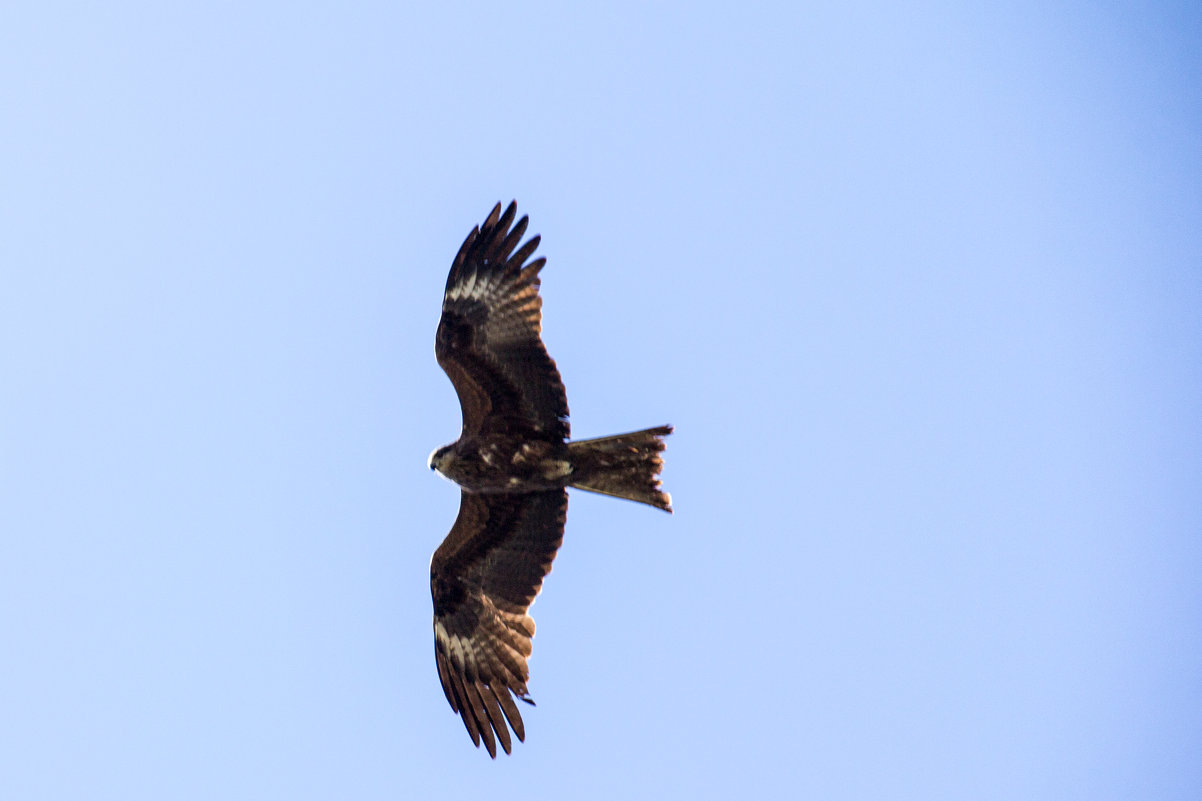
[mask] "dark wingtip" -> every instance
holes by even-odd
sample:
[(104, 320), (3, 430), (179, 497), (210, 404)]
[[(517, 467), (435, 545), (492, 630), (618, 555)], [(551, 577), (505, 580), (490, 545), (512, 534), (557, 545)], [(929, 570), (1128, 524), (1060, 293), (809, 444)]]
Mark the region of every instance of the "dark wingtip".
[(498, 203), (489, 219), (496, 228), (503, 231), (507, 231), (512, 224), (516, 215), (516, 202), (512, 201), (497, 221), (494, 216), (500, 208), (500, 203)]

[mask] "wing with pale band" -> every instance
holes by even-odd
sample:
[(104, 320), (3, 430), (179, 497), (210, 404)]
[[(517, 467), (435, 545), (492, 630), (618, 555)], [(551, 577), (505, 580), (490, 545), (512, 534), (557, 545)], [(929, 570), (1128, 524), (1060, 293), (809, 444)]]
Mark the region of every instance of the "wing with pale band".
[(541, 302), (538, 273), (546, 261), (542, 257), (525, 264), (540, 243), (537, 235), (517, 249), (529, 221), (524, 216), (513, 225), (517, 205), (511, 203), (502, 215), (500, 203), (496, 205), (483, 225), (471, 231), (455, 258), (446, 284), (442, 313), (436, 336), (436, 358), (451, 380), (460, 399), (465, 433), (497, 433), (532, 432), (565, 439), (569, 434), (567, 397), (558, 371), (541, 340)]
[(478, 747), (482, 739), (490, 755), (495, 757), (497, 739), (506, 753), (511, 752), (510, 726), (520, 741), (524, 739), (524, 725), (513, 697), (530, 703), (527, 686), (535, 623), (528, 613), (562, 541), (567, 507), (567, 492), (560, 490), (516, 495), (462, 493), (459, 515), (448, 537), (434, 554), (431, 565), (436, 660), (440, 681), (451, 708), (460, 714), (471, 739)]

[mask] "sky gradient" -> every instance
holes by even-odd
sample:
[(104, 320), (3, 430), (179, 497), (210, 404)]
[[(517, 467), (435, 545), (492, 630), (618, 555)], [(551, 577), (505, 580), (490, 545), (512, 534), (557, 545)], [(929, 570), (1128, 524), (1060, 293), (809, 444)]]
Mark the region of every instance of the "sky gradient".
[[(1202, 16), (1193, 4), (799, 4), (446, 5), (419, 11), (392, 4), (15, 4), (0, 9), (0, 599), (0, 796), (7, 799), (648, 798), (1198, 799), (1202, 788)], [(664, 478), (677, 514), (573, 492), (564, 545), (538, 600), (526, 742), (494, 762), (475, 749), (438, 688), (432, 641), (428, 559), (454, 520), (459, 492), (426, 470), (427, 453), (458, 436), (458, 402), (432, 351), (442, 289), (453, 253), (494, 204), (515, 199), (542, 238), (545, 343), (561, 369), (579, 438), (672, 422)]]

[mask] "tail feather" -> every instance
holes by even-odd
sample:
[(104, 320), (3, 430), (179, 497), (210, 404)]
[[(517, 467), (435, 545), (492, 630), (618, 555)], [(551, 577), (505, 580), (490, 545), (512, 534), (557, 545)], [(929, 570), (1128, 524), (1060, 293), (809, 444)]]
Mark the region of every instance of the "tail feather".
[(663, 466), (661, 454), (665, 447), (663, 438), (673, 432), (672, 426), (666, 425), (635, 432), (600, 438), (569, 442), (569, 452), (574, 470), (574, 478), (570, 485), (579, 489), (626, 499), (650, 505), (668, 512), (672, 512), (670, 495), (662, 490), (659, 474)]

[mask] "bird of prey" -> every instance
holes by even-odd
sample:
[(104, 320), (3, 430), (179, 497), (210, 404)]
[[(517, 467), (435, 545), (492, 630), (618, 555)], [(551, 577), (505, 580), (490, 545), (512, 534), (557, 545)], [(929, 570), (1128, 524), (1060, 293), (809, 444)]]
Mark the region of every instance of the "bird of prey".
[(510, 730), (524, 741), (524, 725), (514, 697), (532, 705), (527, 686), (535, 623), (528, 613), (562, 541), (567, 509), (567, 486), (631, 500), (671, 512), (671, 499), (659, 486), (665, 437), (674, 430), (668, 425), (626, 434), (569, 442), (568, 404), (559, 372), (541, 340), (540, 273), (546, 258), (530, 259), (541, 240), (537, 235), (518, 247), (529, 222), (525, 215), (514, 224), (517, 204), (511, 203), (503, 213), (498, 203), (481, 226), (472, 229), (456, 255), (447, 280), (436, 338), (436, 358), (454, 386), (463, 412), (460, 439), (431, 453), (428, 465), (461, 486), (460, 509), (452, 529), (432, 557), (430, 569), (437, 671), (445, 696), (478, 748), (482, 740), (494, 759), (498, 740), (506, 753), (512, 752)]

